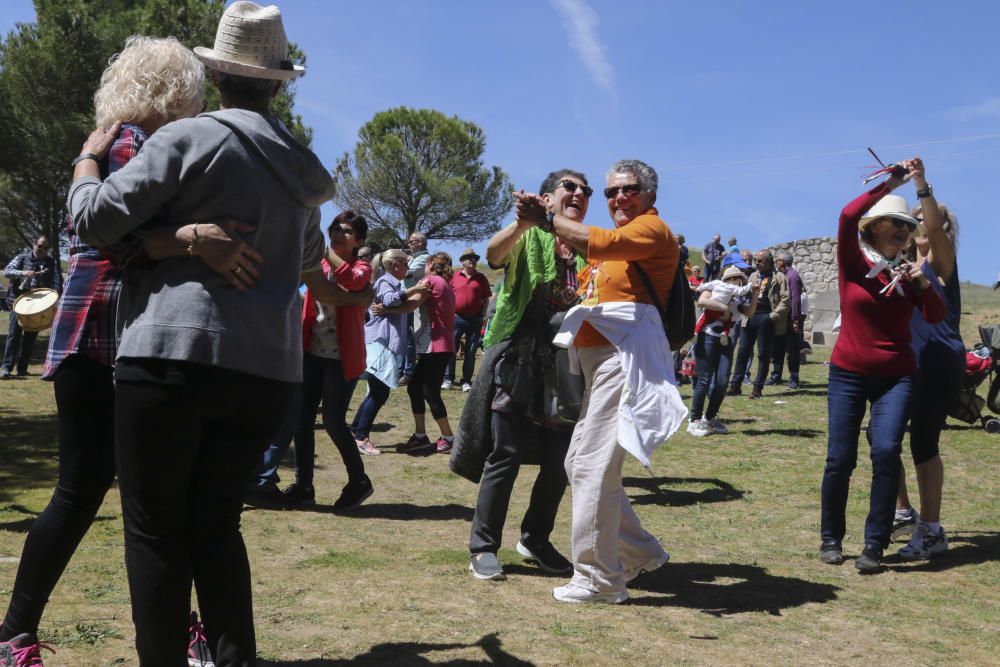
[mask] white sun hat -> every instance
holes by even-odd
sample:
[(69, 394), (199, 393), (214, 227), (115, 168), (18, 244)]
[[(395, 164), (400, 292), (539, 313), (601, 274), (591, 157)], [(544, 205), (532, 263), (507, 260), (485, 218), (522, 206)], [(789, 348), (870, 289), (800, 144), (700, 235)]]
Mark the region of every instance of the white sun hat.
[(252, 78), (275, 80), (289, 80), (304, 73), (304, 67), (292, 64), (288, 57), (287, 39), (279, 8), (273, 5), (264, 7), (248, 1), (238, 1), (229, 6), (220, 19), (213, 48), (194, 47), (194, 54), (209, 68), (223, 73)]
[(871, 222), (879, 218), (885, 217), (897, 219), (904, 221), (909, 225), (911, 232), (916, 230), (919, 222), (916, 218), (909, 213), (909, 208), (906, 201), (902, 196), (896, 195), (886, 195), (870, 209), (866, 212), (859, 222), (859, 228), (862, 229)]

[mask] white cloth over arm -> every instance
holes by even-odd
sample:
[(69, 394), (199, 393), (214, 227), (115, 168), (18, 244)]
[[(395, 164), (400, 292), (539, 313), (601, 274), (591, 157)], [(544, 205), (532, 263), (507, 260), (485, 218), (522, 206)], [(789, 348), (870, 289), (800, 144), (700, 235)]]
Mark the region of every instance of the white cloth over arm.
[(614, 302), (590, 306), (577, 306), (568, 311), (553, 344), (568, 349), (582, 322), (587, 321), (616, 347), (626, 379), (618, 413), (619, 444), (645, 466), (649, 466), (651, 453), (666, 441), (680, 426), (688, 413), (677, 387), (670, 347), (663, 330), (659, 314), (654, 307), (646, 304), (626, 302)]

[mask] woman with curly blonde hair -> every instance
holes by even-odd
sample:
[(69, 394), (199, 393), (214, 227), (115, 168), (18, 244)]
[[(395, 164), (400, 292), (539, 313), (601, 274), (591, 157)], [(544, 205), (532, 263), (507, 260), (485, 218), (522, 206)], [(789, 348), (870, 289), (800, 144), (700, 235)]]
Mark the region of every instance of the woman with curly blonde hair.
[[(113, 424), (115, 397), (112, 374), (116, 350), (116, 314), (124, 264), (142, 254), (138, 241), (129, 240), (97, 250), (81, 242), (71, 219), (68, 228), (70, 247), (69, 273), (51, 334), (43, 379), (53, 381), (58, 414), (60, 456), (58, 482), (50, 503), (33, 524), (25, 542), (9, 606), (0, 631), (0, 664), (41, 664), (36, 633), (45, 606), (64, 569), (92, 522), (115, 475)], [(105, 71), (95, 98), (97, 124), (107, 128), (121, 122), (120, 130), (107, 156), (99, 161), (103, 177), (116, 171), (136, 155), (148, 136), (168, 122), (198, 113), (203, 105), (204, 68), (190, 51), (173, 38), (130, 37), (121, 53), (114, 57)], [(202, 225), (205, 261), (216, 262), (236, 246), (217, 225)], [(173, 229), (162, 229), (147, 236), (146, 252), (156, 258), (161, 241), (173, 238)]]

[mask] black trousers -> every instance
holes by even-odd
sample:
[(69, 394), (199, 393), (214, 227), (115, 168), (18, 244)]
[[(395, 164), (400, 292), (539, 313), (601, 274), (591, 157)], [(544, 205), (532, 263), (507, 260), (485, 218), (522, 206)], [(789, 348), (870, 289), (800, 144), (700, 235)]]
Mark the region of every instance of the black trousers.
[(59, 441), (59, 473), (57, 485), (49, 503), (33, 524), (25, 541), (8, 610), (0, 634), (0, 642), (23, 632), (36, 633), (48, 599), (80, 542), (90, 527), (114, 478), (114, 387), (111, 368), (85, 356), (73, 355), (63, 361), (53, 379), (58, 415)]
[(753, 384), (754, 388), (759, 390), (763, 388), (767, 376), (773, 343), (774, 331), (774, 326), (769, 313), (761, 313), (749, 318), (746, 325), (740, 333), (738, 354), (729, 386), (737, 387), (743, 380), (743, 376), (739, 373), (740, 369), (745, 369), (753, 354), (753, 345), (757, 345), (758, 362)]
[[(525, 419), (522, 415), (493, 412), (491, 425), (494, 447), (487, 459), (480, 486), (470, 537), (470, 552), (474, 554), (487, 552), (496, 553), (500, 547), (511, 495), (525, 452), (525, 444), (531, 429), (541, 429)], [(549, 540), (560, 503), (568, 484), (564, 463), (572, 433), (542, 430), (544, 436), (537, 438), (541, 456), (539, 472), (533, 486), (528, 508), (521, 525), (521, 538), (537, 543)]]
[(118, 382), (116, 416), (117, 460), (124, 521), (126, 563), (140, 664), (144, 666), (185, 667), (192, 580), (210, 648), (217, 665), (253, 665), (256, 657), (249, 562), (239, 526), (244, 484), (269, 441), (287, 414), (293, 385), (217, 367), (187, 364), (180, 383)]
[(805, 317), (798, 318), (798, 332), (793, 331), (793, 320), (789, 317), (785, 334), (779, 336), (775, 334), (773, 347), (771, 376), (776, 382), (781, 380), (786, 354), (788, 358), (788, 367), (790, 379), (798, 381), (799, 377), (801, 351), (804, 333), (803, 328)]
[(452, 353), (444, 352), (419, 354), (410, 380), (407, 386), (407, 390), (413, 414), (425, 414), (425, 402), (435, 420), (447, 417), (447, 410), (441, 395), (441, 385)]

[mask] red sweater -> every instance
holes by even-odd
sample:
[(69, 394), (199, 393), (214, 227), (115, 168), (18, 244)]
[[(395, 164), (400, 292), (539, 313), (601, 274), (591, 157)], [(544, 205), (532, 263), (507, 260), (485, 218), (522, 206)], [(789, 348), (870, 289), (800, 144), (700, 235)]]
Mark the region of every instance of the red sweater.
[[(340, 359), (345, 379), (351, 380), (360, 376), (367, 367), (364, 331), (364, 316), (366, 308), (362, 306), (339, 306), (335, 308), (337, 339), (341, 355)], [(325, 257), (322, 261), (323, 272), (328, 278), (332, 276), (338, 285), (349, 291), (360, 291), (369, 285), (372, 272), (372, 266), (355, 258), (346, 261), (333, 271)], [(312, 335), (312, 329), (317, 317), (316, 301), (307, 290), (303, 307), (302, 323), (303, 341), (303, 349), (308, 350)]]
[(845, 370), (862, 375), (881, 377), (899, 377), (912, 374), (916, 369), (916, 361), (910, 346), (910, 318), (915, 306), (929, 323), (941, 322), (945, 315), (944, 303), (934, 289), (918, 290), (910, 283), (901, 282), (905, 294), (901, 296), (894, 290), (887, 295), (880, 295), (879, 291), (889, 282), (888, 272), (884, 271), (874, 278), (865, 278), (872, 265), (862, 252), (859, 241), (858, 224), (863, 214), (891, 190), (883, 183), (849, 203), (842, 211), (839, 224), (837, 256), (839, 273), (838, 278), (841, 314), (841, 329), (831, 357), (831, 363)]

